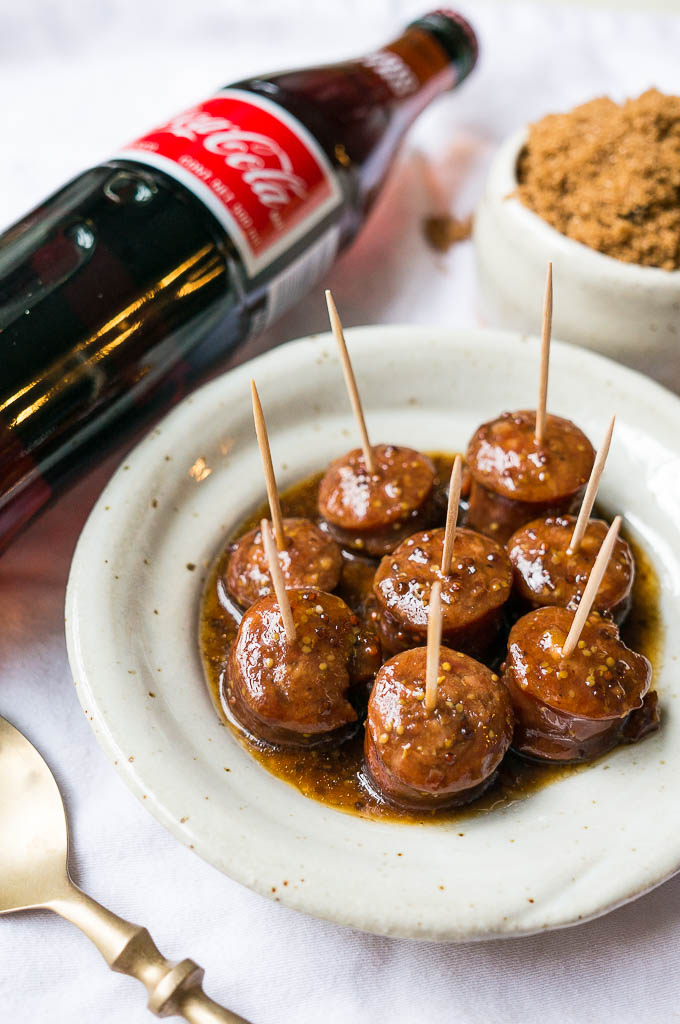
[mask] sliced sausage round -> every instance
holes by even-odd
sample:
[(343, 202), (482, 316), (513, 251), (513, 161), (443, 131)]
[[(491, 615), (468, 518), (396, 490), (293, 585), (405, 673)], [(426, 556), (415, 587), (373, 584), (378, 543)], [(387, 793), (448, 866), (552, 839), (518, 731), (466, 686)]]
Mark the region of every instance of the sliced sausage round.
[(510, 633), (503, 677), (512, 701), (516, 723), (513, 745), (520, 753), (534, 758), (566, 762), (592, 759), (612, 748), (623, 738), (630, 739), (624, 732), (632, 714), (641, 709), (651, 681), (651, 665), (644, 656), (629, 649), (620, 638), (618, 628), (614, 622), (593, 612), (586, 622), (577, 647), (567, 659), (561, 653), (573, 619), (573, 613), (564, 608), (546, 607), (528, 613), (515, 624)]
[(372, 447), (375, 463), (375, 473), (368, 473), (361, 449), (356, 449), (332, 462), (320, 484), (318, 501), (320, 514), (330, 533), (342, 546), (374, 556), (381, 556), (394, 549), (404, 537), (429, 523), (432, 513), (432, 499), (436, 476), (435, 466), (427, 456), (410, 448), (386, 445)]
[(496, 638), (502, 624), (503, 608), (510, 595), (512, 586), (512, 568), (503, 547), (488, 537), (465, 528), (456, 530), (451, 570), (447, 575), (441, 571), (445, 529), (418, 532), (407, 539), (391, 554), (382, 559), (375, 576), (374, 591), (378, 605), (376, 620), (384, 651), (393, 652), (420, 645), (426, 641), (429, 602), (432, 585), (438, 580), (441, 585), (442, 637), (445, 644), (470, 654), (480, 653), (488, 649)]
[(483, 665), (469, 657), (446, 647), (441, 647), (436, 705), (430, 712), (424, 704), (427, 650), (422, 647), (403, 652), (387, 661), (378, 672), (369, 701), (365, 738), (365, 759), (371, 783), (387, 800), (406, 807), (435, 809), (466, 803), (478, 796), (489, 784), (511, 741), (513, 729), (513, 717), (508, 693), (499, 678)]
[[(555, 605), (574, 611), (579, 605), (589, 576), (608, 530), (608, 524), (602, 520), (590, 519), (577, 552), (571, 552), (569, 544), (576, 522), (576, 516), (561, 516), (536, 519), (517, 530), (507, 542), (507, 551), (514, 570), (514, 589), (521, 605), (532, 608)], [(630, 607), (635, 570), (634, 558), (627, 542), (619, 536), (595, 599), (594, 610), (610, 616), (618, 623), (622, 621)]]
[(472, 480), (467, 524), (503, 542), (519, 527), (540, 516), (573, 512), (579, 506), (594, 460), (594, 451), (589, 440), (572, 421), (551, 415), (547, 415), (544, 439), (539, 444), (535, 438), (536, 411), (520, 411), (503, 415), (481, 426), (470, 441), (466, 457)]
[(376, 637), (365, 628), (339, 597), (316, 590), (307, 589), (288, 591), (297, 634), (294, 642), (288, 642), (276, 595), (264, 596), (245, 612), (234, 643), (223, 684), (226, 703), (235, 721), (253, 737), (275, 745), (304, 746), (331, 739), (342, 739), (358, 721), (357, 712), (350, 698), (360, 696), (360, 687), (371, 683), (380, 665), (380, 650)]
[[(313, 522), (305, 518), (287, 518), (283, 521), (286, 547), (278, 554), (286, 588), (315, 588), (325, 591), (335, 590), (339, 580), (342, 566), (342, 557), (338, 545)], [(231, 552), (226, 571), (226, 586), (231, 595), (242, 607), (247, 608), (261, 597), (272, 592), (272, 583), (259, 527), (249, 531), (231, 545)]]

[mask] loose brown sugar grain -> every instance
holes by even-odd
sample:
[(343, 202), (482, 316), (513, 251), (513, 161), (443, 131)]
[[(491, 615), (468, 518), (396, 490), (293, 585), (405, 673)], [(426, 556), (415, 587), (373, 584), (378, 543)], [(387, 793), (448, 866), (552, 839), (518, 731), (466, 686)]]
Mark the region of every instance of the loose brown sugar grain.
[(607, 98), (597, 98), (564, 114), (550, 114), (530, 127), (528, 141), (518, 160), (518, 194), (522, 202), (559, 231), (592, 248), (623, 261), (672, 270), (680, 269), (680, 98), (652, 89), (620, 105)]
[(460, 219), (450, 215), (443, 216), (430, 216), (425, 219), (423, 227), (426, 238), (432, 248), (441, 252), (445, 252), (453, 245), (471, 238), (473, 222), (472, 216)]

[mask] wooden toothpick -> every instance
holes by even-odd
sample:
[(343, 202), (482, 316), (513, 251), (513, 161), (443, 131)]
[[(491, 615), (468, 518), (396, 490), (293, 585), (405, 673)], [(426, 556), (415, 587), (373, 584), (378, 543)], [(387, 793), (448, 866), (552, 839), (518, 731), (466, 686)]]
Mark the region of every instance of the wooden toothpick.
[(588, 581), (563, 648), (563, 656), (568, 657), (572, 654), (579, 640), (583, 627), (590, 612), (612, 554), (619, 532), (621, 521), (621, 516), (616, 516), (610, 527), (601, 547), (588, 579)]
[(285, 550), (286, 544), (279, 495), (272, 460), (266, 423), (255, 382), (251, 379), (251, 389), (253, 413), (257, 438), (263, 467), (271, 517), (278, 550)]
[(548, 262), (548, 267), (543, 310), (541, 344), (541, 356), (539, 382), (539, 393), (536, 417), (535, 437), (538, 444), (543, 441), (545, 430), (550, 346), (553, 305), (552, 274), (552, 262)]
[(288, 594), (286, 590), (277, 550), (268, 520), (263, 519), (260, 524), (260, 528), (275, 593), (283, 621), (287, 640), (292, 644), (296, 638), (296, 630)]
[(574, 530), (567, 550), (568, 554), (576, 552), (580, 546), (588, 524), (610, 447), (616, 417), (612, 416), (608, 429), (597, 453)]
[(441, 613), (441, 585), (437, 580), (432, 587), (428, 611), (427, 647), (426, 667), (425, 708), (431, 712), (436, 706), (442, 628)]
[(339, 315), (330, 290), (326, 290), (325, 294), (332, 331), (338, 346), (347, 389), (359, 430), (363, 454), (367, 469), (371, 474), (375, 473), (375, 462), (368, 435), (362, 406)]
[(454, 461), (450, 481), (444, 543), (441, 567), (441, 572), (446, 575), (450, 574), (453, 555), (453, 550), (456, 533), (462, 478), (462, 457), (458, 454)]

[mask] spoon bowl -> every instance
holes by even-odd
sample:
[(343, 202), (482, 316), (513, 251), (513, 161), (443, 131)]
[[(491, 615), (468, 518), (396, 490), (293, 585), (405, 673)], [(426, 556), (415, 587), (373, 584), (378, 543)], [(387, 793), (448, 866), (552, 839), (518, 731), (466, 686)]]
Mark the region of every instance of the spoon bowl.
[(68, 836), (64, 806), (55, 780), (49, 768), (37, 751), (16, 728), (0, 716), (0, 826), (2, 838), (0, 842), (0, 914), (44, 906), (56, 897), (64, 894), (67, 871)]
[(243, 1019), (215, 1003), (202, 990), (203, 970), (190, 959), (174, 964), (166, 960), (157, 949), (147, 930), (117, 917), (88, 896), (73, 883), (68, 871), (68, 826), (60, 791), (48, 766), (33, 745), (8, 721), (0, 716), (0, 914), (39, 908), (49, 909), (75, 924), (92, 940), (112, 969), (132, 976), (145, 983), (149, 996), (148, 1008), (159, 1016), (180, 1015), (193, 1024), (248, 1024)]

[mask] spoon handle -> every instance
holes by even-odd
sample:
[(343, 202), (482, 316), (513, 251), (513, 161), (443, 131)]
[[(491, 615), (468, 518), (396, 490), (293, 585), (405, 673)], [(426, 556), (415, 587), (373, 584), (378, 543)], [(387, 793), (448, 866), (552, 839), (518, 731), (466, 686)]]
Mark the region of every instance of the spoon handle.
[(181, 1016), (191, 1024), (250, 1024), (245, 1019), (222, 1007), (207, 996), (202, 989), (203, 969), (189, 958), (174, 964), (161, 954), (147, 930), (122, 919), (95, 901), (69, 880), (68, 886), (60, 896), (49, 903), (49, 908), (75, 925), (94, 943), (112, 970), (135, 977), (145, 985), (148, 993), (148, 1008), (159, 1017), (175, 1015)]

